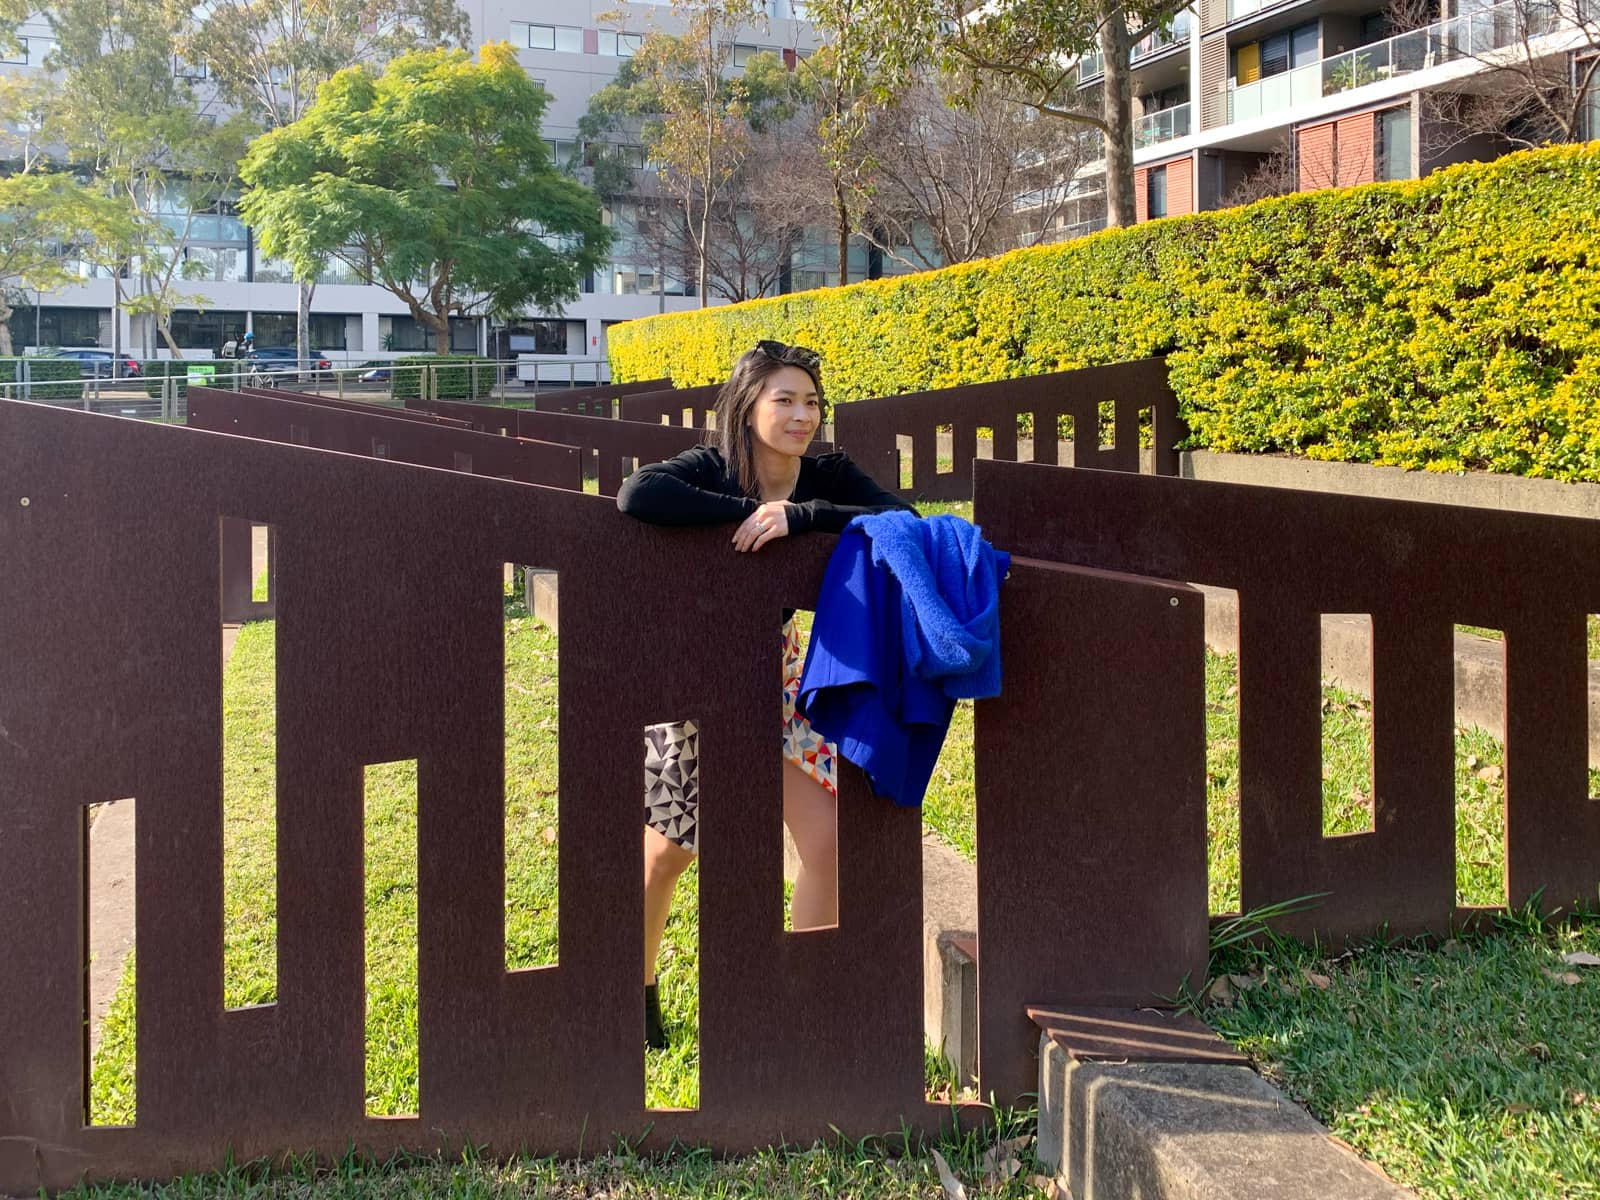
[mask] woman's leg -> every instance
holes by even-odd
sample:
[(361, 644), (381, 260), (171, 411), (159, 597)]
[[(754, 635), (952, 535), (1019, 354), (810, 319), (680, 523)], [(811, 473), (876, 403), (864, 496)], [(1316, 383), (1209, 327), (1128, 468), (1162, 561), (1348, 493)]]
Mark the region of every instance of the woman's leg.
[(837, 808), (835, 796), (788, 760), (783, 761), (783, 819), (796, 843), (801, 863), (793, 888), (793, 927), (797, 930), (820, 928), (837, 924)]
[(648, 986), (656, 981), (656, 961), (669, 913), (676, 882), (694, 859), (692, 854), (649, 826), (644, 827), (644, 881), (645, 885), (644, 922), (644, 983)]

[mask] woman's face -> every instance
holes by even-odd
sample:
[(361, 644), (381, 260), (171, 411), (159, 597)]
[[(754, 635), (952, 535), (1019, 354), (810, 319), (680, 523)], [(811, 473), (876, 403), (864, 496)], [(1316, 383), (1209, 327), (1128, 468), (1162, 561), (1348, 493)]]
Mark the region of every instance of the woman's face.
[(751, 413), (749, 424), (755, 440), (772, 451), (798, 457), (804, 453), (816, 433), (821, 421), (821, 407), (816, 387), (810, 375), (799, 367), (785, 366), (769, 375)]

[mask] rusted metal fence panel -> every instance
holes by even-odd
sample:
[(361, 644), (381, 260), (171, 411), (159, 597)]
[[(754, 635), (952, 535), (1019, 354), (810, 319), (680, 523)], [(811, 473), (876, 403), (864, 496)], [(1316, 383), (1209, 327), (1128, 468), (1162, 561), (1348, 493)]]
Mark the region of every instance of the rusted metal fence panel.
[[(1141, 412), (1150, 411), (1154, 445), (1154, 474), (1177, 475), (1177, 445), (1186, 435), (1167, 376), (1165, 359), (1153, 359), (849, 402), (833, 409), (835, 443), (873, 473), (881, 485), (911, 500), (963, 500), (973, 498), (972, 462), (978, 456), (979, 430), (989, 430), (994, 460), (1018, 460), (1018, 418), (1032, 416), (1032, 461), (1056, 465), (1060, 457), (1058, 429), (1064, 417), (1072, 420), (1073, 464), (1078, 467), (1139, 472)], [(1114, 405), (1114, 444), (1102, 446), (1100, 405)], [(942, 428), (950, 428), (952, 452), (948, 471), (940, 468), (937, 442)], [(902, 437), (911, 440), (911, 480), (902, 487), (899, 441)]]
[(713, 427), (716, 399), (723, 385), (715, 384), (671, 389), (624, 396), (619, 403), (618, 415), (625, 420), (649, 423), (661, 423), (704, 429)]
[(271, 399), (278, 399), (368, 415), (376, 415), (428, 424), (443, 428), (471, 428), (468, 423), (437, 416), (431, 413), (397, 405), (347, 400), (318, 393), (271, 389), (239, 388), (227, 390), (235, 394), (260, 396)]
[[(439, 401), (434, 411), (471, 422), (478, 430), (576, 446), (582, 454), (586, 473), (595, 474), (601, 495), (615, 496), (625, 478), (640, 464), (663, 461), (708, 440), (707, 430), (698, 428), (488, 406)], [(831, 442), (813, 442), (806, 452), (812, 456), (834, 451)]]
[[(528, 440), (508, 440), (473, 432), (465, 421), (413, 413), (401, 416), (383, 410), (353, 411), (350, 405), (321, 403), (266, 390), (225, 391), (195, 387), (189, 391), (188, 424), (195, 428), (503, 478), (555, 487), (581, 488), (582, 459), (572, 447)], [(254, 574), (250, 519), (228, 518), (223, 532), (222, 565), (223, 621), (238, 622), (275, 616), (275, 553), (268, 549), (267, 600), (253, 600)]]
[[(1455, 854), (1453, 624), (1504, 629), (1506, 664), (1506, 885), (1512, 906), (1541, 896), (1545, 908), (1594, 903), (1600, 882), (1600, 805), (1588, 792), (1585, 614), (1600, 611), (1600, 522), (1260, 487), (979, 462), (976, 518), (997, 545), (1052, 561), (1237, 589), (1239, 605), (1241, 904), (1246, 909), (1326, 892), (1316, 907), (1278, 923), (1289, 933), (1339, 939), (1385, 929), (1396, 935), (1447, 931), (1458, 917)], [(1324, 837), (1322, 830), (1320, 616), (1369, 613), (1372, 627), (1374, 821), (1369, 832)], [(1181, 663), (1146, 681), (1163, 688)], [(1130, 764), (1140, 751), (1129, 738)]]
[[(818, 534), (758, 556), (730, 553), (724, 530), (662, 530), (623, 518), (609, 499), (248, 439), (15, 404), (0, 406), (0, 606), (0, 962), (0, 1193), (108, 1176), (157, 1177), (281, 1151), (428, 1150), (465, 1137), (495, 1153), (597, 1149), (615, 1133), (733, 1149), (826, 1136), (933, 1130), (984, 1111), (927, 1101), (922, 1084), (920, 814), (873, 799), (853, 766), (840, 774), (840, 926), (800, 935), (783, 931), (780, 761), (772, 746), (780, 663), (772, 651), (784, 608), (814, 606), (833, 538)], [(221, 517), (247, 514), (277, 530), (278, 990), (276, 1003), (230, 1012), (222, 1007), (221, 671), (216, 644)], [(644, 726), (693, 715), (701, 727), (700, 1109), (657, 1113), (643, 1107), (641, 805)], [(503, 565), (510, 560), (561, 573), (559, 965), (539, 970), (505, 970)], [(418, 950), (421, 1110), (414, 1118), (365, 1116), (362, 765), (401, 758), (418, 760)], [(87, 803), (138, 797), (138, 1117), (131, 1128), (85, 1128), (84, 877), (80, 856)], [(1018, 560), (1011, 581), (1022, 597), (1006, 636), (1058, 645), (1080, 602), (1112, 618), (1157, 586)], [(1003, 829), (1036, 820), (1036, 761), (1007, 753), (985, 756), (978, 802)], [(1038, 906), (1030, 889), (1000, 888), (985, 903), (991, 997), (1044, 985), (1009, 967), (1000, 927), (1031, 928)], [(1059, 727), (1063, 695), (1087, 702), (1105, 690), (1087, 673), (1064, 692), (1022, 660), (1009, 713), (1043, 739)], [(998, 1020), (982, 1061), (1006, 1100), (1031, 1072), (1034, 1034)], [(1195, 629), (1177, 621), (1148, 647), (1105, 630), (1106, 670), (1126, 678)], [(1124, 736), (1147, 763), (1187, 752), (1170, 733), (1113, 698)], [(1046, 838), (1010, 863), (1017, 877), (1049, 879), (1056, 845)], [(674, 655), (674, 670), (639, 672), (667, 647), (700, 646), (714, 629), (716, 655)], [(1184, 777), (1170, 760), (1135, 773), (1141, 783)], [(1142, 1001), (1158, 975), (1121, 975)]]

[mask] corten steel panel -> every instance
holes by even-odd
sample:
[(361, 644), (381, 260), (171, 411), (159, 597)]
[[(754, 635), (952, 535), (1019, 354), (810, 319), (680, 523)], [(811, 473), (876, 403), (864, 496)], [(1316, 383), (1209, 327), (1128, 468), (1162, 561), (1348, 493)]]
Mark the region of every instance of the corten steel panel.
[[(1519, 906), (1541, 891), (1546, 908), (1593, 901), (1600, 881), (1600, 805), (1587, 796), (1585, 613), (1600, 611), (1600, 522), (1300, 491), (980, 462), (977, 517), (995, 543), (1026, 555), (1237, 589), (1240, 609), (1241, 905), (1246, 908), (1327, 892), (1316, 908), (1277, 923), (1288, 932), (1338, 938), (1363, 936), (1385, 926), (1396, 935), (1448, 931), (1455, 907), (1453, 622), (1506, 631), (1507, 901)], [(1324, 838), (1321, 833), (1320, 624), (1322, 613), (1370, 613), (1373, 633), (1375, 826), (1370, 832)]]
[(471, 428), (469, 423), (435, 415), (428, 412), (386, 404), (348, 400), (319, 394), (281, 389), (262, 389), (240, 388), (227, 390), (243, 395), (260, 396), (375, 416), (411, 421), (442, 428)]
[[(1017, 419), (1024, 414), (1034, 415), (1033, 460), (1054, 465), (1058, 460), (1058, 417), (1073, 416), (1075, 466), (1137, 472), (1140, 466), (1139, 411), (1151, 408), (1155, 447), (1154, 468), (1157, 474), (1177, 475), (1177, 445), (1187, 433), (1179, 420), (1163, 357), (840, 404), (834, 411), (834, 441), (884, 487), (912, 500), (959, 500), (972, 498), (972, 463), (977, 455), (977, 431), (981, 426), (992, 430), (994, 458), (1014, 461), (1017, 456)], [(1115, 401), (1115, 447), (1099, 448), (1098, 403)], [(936, 437), (939, 426), (952, 427), (952, 471), (937, 472)], [(897, 434), (912, 438), (912, 487), (901, 488)]]
[(1337, 178), (1335, 154), (1335, 122), (1327, 122), (1301, 128), (1296, 131), (1297, 145), (1297, 190), (1304, 191), (1335, 186)]
[(1149, 219), (1148, 180), (1150, 168), (1139, 168), (1134, 173), (1135, 218), (1137, 223), (1143, 223)]
[(266, 391), (236, 393), (197, 388), (190, 390), (188, 424), (196, 428), (334, 451), (575, 490), (580, 484), (578, 457), (571, 447), (529, 440), (493, 437), (466, 429), (306, 403)]
[[(663, 461), (696, 445), (714, 443), (715, 435), (705, 430), (680, 426), (458, 403), (439, 402), (438, 411), (462, 417), (484, 432), (507, 434), (578, 447), (587, 471), (595, 474), (601, 495), (615, 496), (625, 478), (641, 463)], [(832, 443), (814, 441), (806, 452), (811, 456), (832, 452)]]
[[(434, 467), (509, 478), (522, 482), (580, 490), (582, 461), (572, 447), (531, 441), (494, 438), (469, 430), (460, 420), (437, 421), (395, 420), (392, 415), (310, 403), (267, 390), (235, 392), (192, 387), (189, 394), (188, 423), (192, 427)], [(271, 611), (250, 601), (253, 578), (248, 541), (236, 529), (222, 539), (223, 622), (237, 622), (268, 617)], [(274, 557), (269, 555), (269, 595), (273, 595)]]
[[(1139, 1007), (1176, 993), (1184, 977), (1200, 978), (1207, 951), (1203, 599), (1185, 585), (1014, 558), (1000, 613), (1005, 679), (1000, 697), (978, 702), (976, 710), (979, 1094), (1013, 1104), (1037, 1088), (1037, 1032), (1025, 1010), (1035, 1003)], [(994, 526), (985, 527), (997, 545), (1012, 545)]]
[[(0, 857), (0, 1193), (69, 1186), (81, 1178), (171, 1175), (278, 1152), (455, 1148), (467, 1137), (492, 1153), (592, 1151), (653, 1126), (651, 1146), (682, 1138), (729, 1151), (786, 1139), (937, 1129), (953, 1117), (922, 1095), (920, 814), (871, 799), (853, 767), (841, 773), (841, 927), (827, 932), (783, 933), (777, 640), (783, 607), (813, 605), (833, 539), (820, 534), (750, 556), (731, 552), (724, 529), (662, 530), (624, 519), (608, 499), (250, 439), (13, 403), (0, 415)], [(222, 1010), (221, 664), (217, 652), (219, 515), (242, 512), (277, 529), (278, 1002), (234, 1013)], [(700, 938), (702, 1108), (656, 1114), (643, 1109), (641, 869), (642, 726), (688, 715), (701, 721), (703, 847)], [(510, 560), (557, 569), (562, 580), (559, 966), (509, 973), (504, 968), (502, 568)], [(413, 1119), (364, 1116), (363, 764), (415, 757), (418, 764), (420, 1113)], [(128, 796), (138, 798), (138, 1124), (128, 1129), (82, 1129), (83, 805)]]
[(712, 426), (717, 397), (723, 385), (717, 383), (706, 385), (634, 394), (622, 397), (619, 402), (618, 415), (625, 420), (686, 426), (694, 428), (708, 428)]

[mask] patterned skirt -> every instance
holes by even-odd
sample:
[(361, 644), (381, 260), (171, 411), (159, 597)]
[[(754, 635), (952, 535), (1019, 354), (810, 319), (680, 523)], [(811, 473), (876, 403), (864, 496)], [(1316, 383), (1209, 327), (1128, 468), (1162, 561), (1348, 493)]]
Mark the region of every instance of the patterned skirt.
[[(693, 720), (648, 726), (645, 731), (645, 823), (690, 853), (698, 853), (698, 728)], [(783, 627), (782, 755), (830, 793), (836, 795), (836, 745), (817, 736), (805, 718), (794, 711), (803, 665), (800, 638), (791, 618)]]

